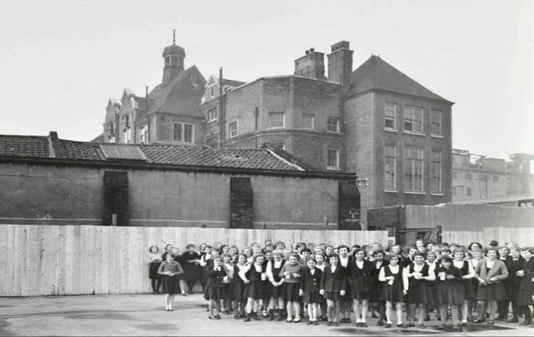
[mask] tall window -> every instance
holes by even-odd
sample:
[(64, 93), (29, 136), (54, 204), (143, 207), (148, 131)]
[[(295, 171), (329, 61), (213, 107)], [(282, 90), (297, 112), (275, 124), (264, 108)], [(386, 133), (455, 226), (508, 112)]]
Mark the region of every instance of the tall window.
[(437, 150), (433, 150), (431, 160), (431, 192), (434, 193), (438, 193), (438, 194), (443, 192), (442, 185), (442, 152)]
[(392, 145), (385, 145), (384, 150), (384, 188), (387, 190), (396, 190), (396, 146)]
[(269, 113), (269, 127), (272, 128), (281, 128), (285, 127), (285, 113), (283, 112), (273, 112)]
[(109, 122), (107, 125), (107, 130), (108, 138), (109, 142), (115, 142), (115, 127), (113, 122)]
[(335, 149), (328, 149), (327, 152), (327, 168), (330, 169), (338, 169), (340, 168), (339, 159), (339, 150)]
[(419, 133), (423, 133), (423, 109), (421, 108), (410, 106), (406, 106), (404, 110), (404, 130), (410, 132)]
[(339, 133), (340, 131), (340, 120), (337, 118), (328, 118), (327, 123), (327, 130), (328, 132), (332, 132)]
[(217, 120), (218, 116), (217, 112), (217, 108), (213, 108), (208, 110), (208, 114), (207, 118), (208, 122)]
[(148, 125), (144, 125), (139, 128), (139, 143), (144, 144), (144, 143), (148, 143)]
[(396, 124), (397, 117), (396, 119), (397, 113), (397, 104), (387, 103), (385, 105), (385, 129), (393, 130), (397, 130), (397, 122)]
[(237, 126), (237, 122), (233, 122), (228, 125), (228, 130), (229, 138), (232, 138), (237, 136), (238, 134)]
[(305, 128), (314, 129), (315, 127), (315, 115), (313, 114), (308, 114), (304, 113), (303, 115), (302, 113), (302, 127)]
[(173, 122), (173, 141), (189, 143), (193, 143), (194, 135), (194, 128), (193, 124), (175, 122), (174, 124)]
[(443, 136), (442, 135), (442, 112), (438, 110), (432, 110), (431, 113), (431, 135)]
[(424, 181), (423, 177), (424, 171), (424, 149), (416, 147), (405, 147), (404, 176), (404, 187), (405, 191), (412, 192), (424, 192)]
[(123, 142), (126, 143), (130, 143), (131, 141), (131, 132), (129, 115), (124, 115), (123, 118)]

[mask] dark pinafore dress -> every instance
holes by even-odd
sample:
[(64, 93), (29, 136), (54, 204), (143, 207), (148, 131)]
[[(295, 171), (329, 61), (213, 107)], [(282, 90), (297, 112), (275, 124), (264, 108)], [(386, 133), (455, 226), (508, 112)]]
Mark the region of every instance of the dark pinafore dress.
[[(409, 280), (409, 288), (408, 293), (406, 297), (406, 303), (430, 305), (433, 304), (433, 296), (430, 287), (430, 281), (422, 279), (416, 279), (412, 276)], [(425, 263), (422, 268), (420, 272), (424, 278), (429, 276), (429, 266)], [(415, 270), (415, 263), (408, 265), (409, 274), (412, 274)]]
[(251, 298), (259, 300), (263, 298), (264, 289), (264, 285), (260, 275), (265, 272), (265, 268), (263, 265), (258, 273), (257, 269), (256, 271), (256, 267), (253, 263), (250, 267), (249, 271), (247, 271), (246, 276), (250, 282), (247, 286), (245, 290), (245, 298)]
[(393, 273), (389, 265), (383, 266), (385, 276), (388, 277), (392, 276), (395, 278), (393, 284), (390, 285), (388, 281), (383, 282), (382, 289), (382, 299), (387, 302), (396, 303), (404, 302), (404, 297), (403, 292), (404, 288), (403, 281), (403, 274), (405, 271), (403, 267), (399, 265), (399, 269), (397, 273)]
[[(476, 297), (475, 290), (473, 286), (473, 282), (471, 282), (471, 279), (463, 279), (461, 280), (457, 280), (456, 285), (459, 289), (456, 291), (464, 293), (463, 294), (463, 298), (468, 301), (472, 301), (476, 300)], [(462, 277), (465, 276), (469, 274), (469, 261), (463, 261), (463, 266), (460, 268), (458, 268)]]
[[(280, 272), (284, 265), (285, 265), (286, 261), (285, 259), (282, 259), (279, 267), (275, 269), (275, 263), (274, 259), (271, 263), (272, 263), (272, 272), (273, 278), (275, 282), (281, 282), (279, 281), (283, 278), (280, 277)], [(284, 291), (284, 284), (281, 284), (283, 285), (277, 287), (271, 286), (270, 291), (270, 296), (273, 297), (277, 298), (279, 297), (283, 297)]]

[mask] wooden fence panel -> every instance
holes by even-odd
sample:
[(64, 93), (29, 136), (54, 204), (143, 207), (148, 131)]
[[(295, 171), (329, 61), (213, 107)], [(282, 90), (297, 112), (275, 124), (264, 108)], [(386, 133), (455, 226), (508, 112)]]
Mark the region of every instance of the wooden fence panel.
[(365, 244), (377, 242), (387, 245), (387, 232), (382, 231), (276, 230), (214, 228), (216, 229), (160, 227), (126, 227), (80, 226), (14, 225), (0, 225), (0, 296), (21, 296), (144, 293), (151, 291), (147, 264), (148, 248), (152, 245), (158, 246), (162, 254), (166, 243), (173, 243), (183, 250), (188, 243), (200, 244), (204, 243), (234, 244), (241, 248), (254, 242), (263, 246), (265, 240), (282, 241), (289, 245), (294, 242), (308, 242), (334, 244)]
[(520, 247), (529, 246), (531, 247), (534, 246), (534, 227), (505, 228), (503, 227), (486, 227), (483, 231), (484, 242), (487, 246), (491, 240), (497, 240), (501, 246), (508, 242), (513, 242), (517, 243)]
[(478, 242), (485, 246), (484, 242), (484, 237), (483, 232), (477, 231), (442, 231), (442, 242), (446, 242), (450, 244), (454, 243), (466, 246), (473, 242)]

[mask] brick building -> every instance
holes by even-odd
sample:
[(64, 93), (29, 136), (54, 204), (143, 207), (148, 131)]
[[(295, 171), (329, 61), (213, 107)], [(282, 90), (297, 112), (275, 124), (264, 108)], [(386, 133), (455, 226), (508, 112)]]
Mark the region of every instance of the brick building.
[(480, 201), (487, 199), (512, 196), (528, 195), (534, 193), (534, 176), (531, 172), (531, 162), (534, 158), (533, 155), (523, 153), (509, 154), (510, 161), (500, 158), (492, 158), (474, 154), (466, 150), (453, 149), (453, 202)]
[[(164, 50), (165, 64), (163, 82), (144, 98), (125, 90), (121, 101), (110, 100), (107, 107), (105, 141), (147, 143), (177, 143), (200, 144), (215, 148), (259, 148), (264, 144), (283, 149), (319, 170), (326, 171), (356, 172), (361, 182), (362, 211), (354, 210), (353, 217), (365, 223), (367, 209), (389, 206), (411, 204), (431, 205), (451, 201), (452, 170), (451, 112), (453, 103), (427, 89), (379, 57), (373, 55), (353, 72), (353, 52), (348, 41), (340, 41), (332, 46), (325, 65), (325, 54), (312, 48), (294, 61), (294, 73), (290, 75), (261, 77), (250, 82), (227, 80), (221, 74), (206, 81), (194, 66), (184, 71), (182, 66), (186, 51), (173, 44)], [(128, 137), (125, 121), (129, 119), (135, 121), (132, 135)]]

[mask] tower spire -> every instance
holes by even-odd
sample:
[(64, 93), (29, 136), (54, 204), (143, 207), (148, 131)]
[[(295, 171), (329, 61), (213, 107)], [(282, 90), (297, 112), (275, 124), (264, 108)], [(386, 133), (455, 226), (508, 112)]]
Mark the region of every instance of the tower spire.
[(175, 29), (173, 29), (173, 45), (175, 45)]

